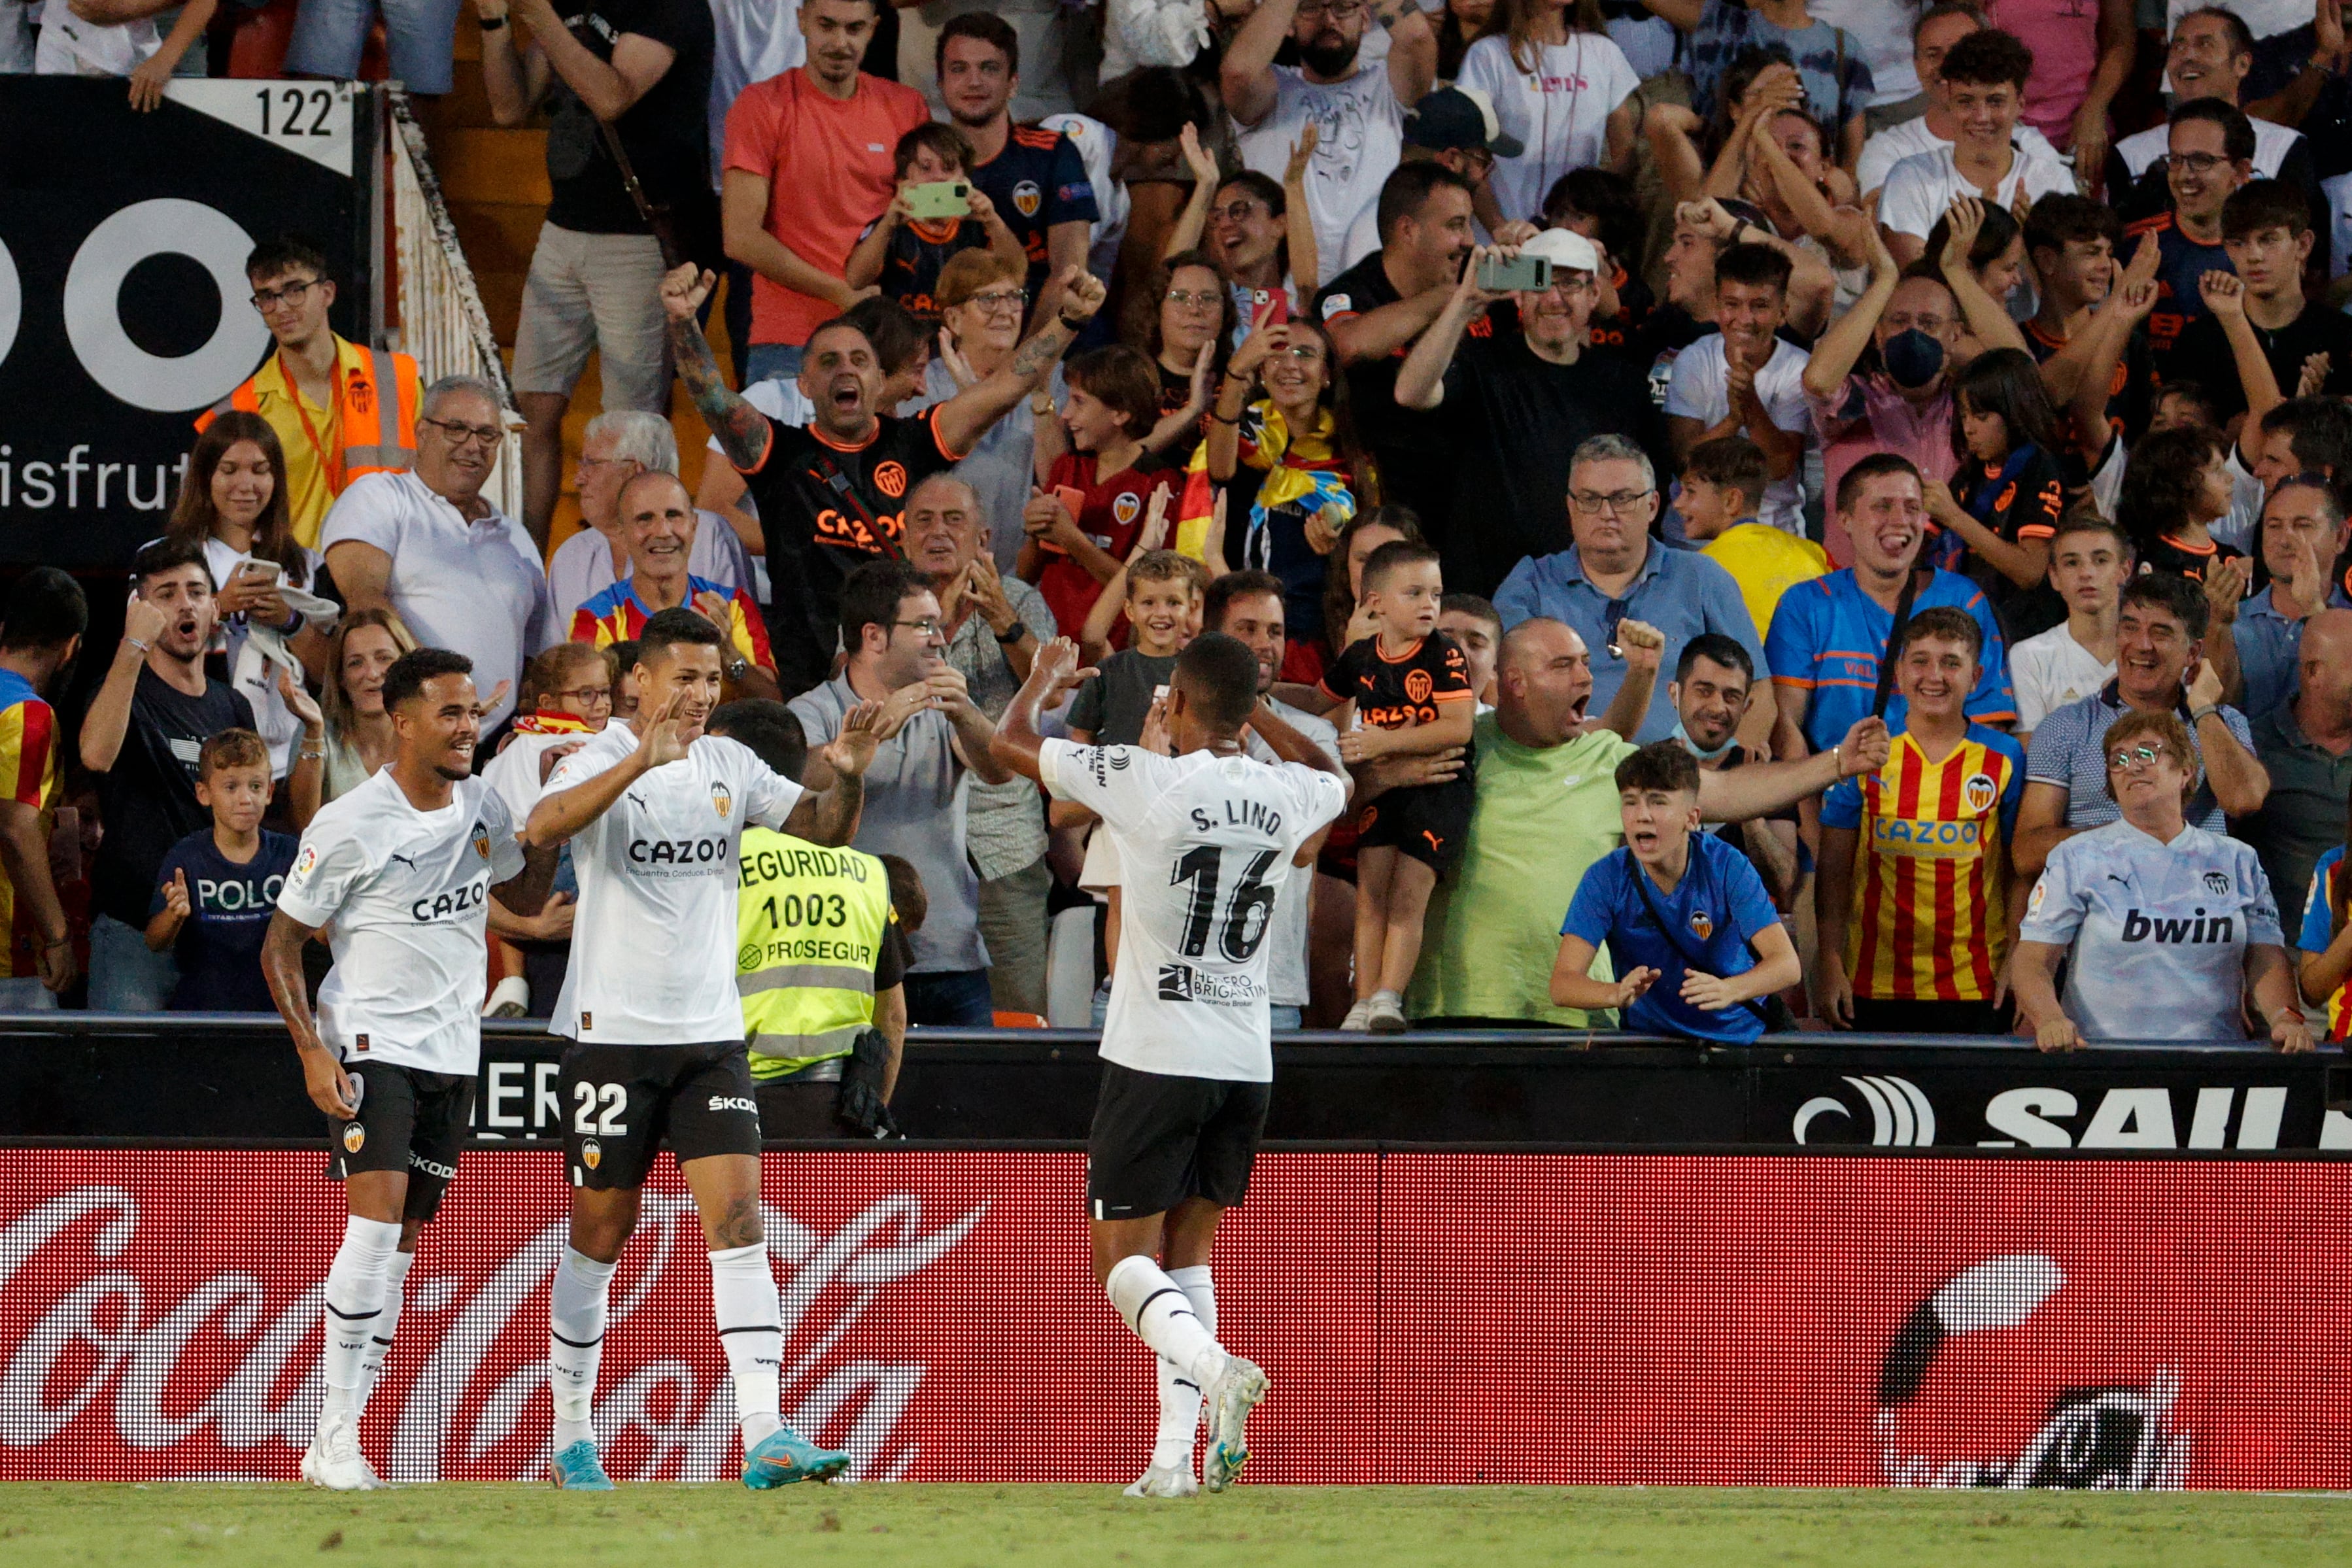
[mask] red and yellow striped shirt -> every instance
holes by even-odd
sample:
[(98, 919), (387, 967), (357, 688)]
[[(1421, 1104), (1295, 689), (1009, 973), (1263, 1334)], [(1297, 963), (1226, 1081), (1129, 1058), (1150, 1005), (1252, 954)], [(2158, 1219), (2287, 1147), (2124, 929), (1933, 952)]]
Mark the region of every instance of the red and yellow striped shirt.
[[(61, 784), (53, 710), (14, 671), (0, 670), (0, 799), (32, 807), (38, 813), (43, 843), (47, 843)], [(38, 975), (37, 957), (43, 938), (5, 873), (0, 873), (0, 928), (8, 933), (7, 953), (0, 962), (8, 979)]]
[(1895, 736), (1888, 762), (1877, 773), (1840, 783), (1822, 802), (1822, 826), (1856, 830), (1855, 910), (1849, 923), (1845, 959), (1855, 996), (1879, 1000), (1989, 1001), (2009, 940), (2000, 870), (2023, 780), (2023, 756), (2012, 738), (1972, 724), (1960, 744), (1940, 762), (1932, 762), (1908, 732)]
[[(635, 593), (633, 578), (617, 582), (583, 603), (575, 611), (568, 639), (603, 647), (638, 637), (653, 614)], [(774, 675), (776, 668), (760, 608), (744, 589), (729, 590), (722, 585), (697, 576), (688, 575), (688, 608), (696, 595), (712, 592), (729, 598), (728, 642), (734, 655), (740, 656), (755, 668)]]

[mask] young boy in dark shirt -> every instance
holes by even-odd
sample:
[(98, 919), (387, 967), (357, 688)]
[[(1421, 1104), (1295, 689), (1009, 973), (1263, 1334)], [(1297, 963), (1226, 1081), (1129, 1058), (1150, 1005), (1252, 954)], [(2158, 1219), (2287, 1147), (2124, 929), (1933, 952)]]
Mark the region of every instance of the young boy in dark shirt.
[[(942, 316), (937, 295), (940, 276), (949, 260), (967, 250), (986, 248), (1025, 268), (1026, 259), (1021, 240), (1009, 229), (990, 198), (967, 177), (974, 153), (967, 137), (952, 124), (936, 121), (917, 126), (901, 136), (893, 153), (898, 189), (888, 208), (867, 227), (845, 264), (845, 279), (853, 289), (878, 285), (883, 297), (897, 301), (927, 329), (939, 327)], [(916, 185), (959, 182), (966, 185), (965, 212), (950, 217), (919, 220), (909, 209), (909, 193)]]
[(200, 750), (195, 795), (212, 812), (213, 826), (175, 842), (163, 858), (145, 938), (151, 951), (174, 950), (180, 979), (168, 1005), (177, 1011), (268, 1012), (274, 1007), (260, 965), (260, 952), (281, 887), (295, 859), (298, 839), (259, 827), (271, 796), (270, 760), (266, 744), (252, 730), (230, 729), (208, 737)]
[[(1374, 551), (1361, 568), (1360, 591), (1381, 629), (1347, 648), (1300, 705), (1319, 712), (1347, 709), (1338, 724), (1342, 759), (1351, 764), (1389, 754), (1426, 753), (1470, 744), (1475, 707), (1466, 660), (1458, 644), (1435, 628), (1444, 591), (1437, 551), (1397, 540)], [(1452, 782), (1388, 791), (1358, 814), (1358, 894), (1355, 927), (1355, 1004), (1339, 1027), (1349, 1031), (1399, 1032), (1406, 1028), (1401, 996), (1418, 962), (1424, 910), (1438, 877), (1456, 858), (1474, 801), (1468, 771)]]

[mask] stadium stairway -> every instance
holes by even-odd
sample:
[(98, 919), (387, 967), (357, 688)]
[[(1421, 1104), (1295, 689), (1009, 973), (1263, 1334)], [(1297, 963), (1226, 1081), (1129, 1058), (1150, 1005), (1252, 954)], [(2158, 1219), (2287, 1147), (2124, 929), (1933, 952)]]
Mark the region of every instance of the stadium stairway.
[[(517, 322), (530, 256), (551, 196), (544, 166), (545, 117), (538, 114), (523, 127), (499, 128), (492, 116), (480, 74), (481, 34), (470, 7), (459, 16), (456, 45), (455, 89), (446, 97), (415, 100), (460, 240), (502, 352), (511, 368)], [(572, 401), (564, 425), (564, 491), (559, 500), (550, 538), (551, 551), (582, 525), (572, 479), (584, 426), (601, 409), (599, 365), (593, 355)], [(697, 411), (674, 382), (671, 412), (680, 447), (682, 473), (690, 488), (698, 484), (708, 432)], [(714, 345), (722, 365), (729, 361), (723, 331)]]

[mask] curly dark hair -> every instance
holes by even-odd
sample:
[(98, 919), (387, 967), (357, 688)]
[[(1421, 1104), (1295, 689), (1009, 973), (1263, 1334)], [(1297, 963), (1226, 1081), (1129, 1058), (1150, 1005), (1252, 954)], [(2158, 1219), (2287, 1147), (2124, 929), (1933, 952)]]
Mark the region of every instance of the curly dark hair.
[(2132, 449), (2117, 505), (2117, 519), (2139, 555), (2145, 560), (2153, 545), (2166, 535), (2180, 530), (2195, 518), (2207, 468), (2224, 453), (2226, 438), (2216, 429), (2199, 425), (2176, 426), (2147, 435)]

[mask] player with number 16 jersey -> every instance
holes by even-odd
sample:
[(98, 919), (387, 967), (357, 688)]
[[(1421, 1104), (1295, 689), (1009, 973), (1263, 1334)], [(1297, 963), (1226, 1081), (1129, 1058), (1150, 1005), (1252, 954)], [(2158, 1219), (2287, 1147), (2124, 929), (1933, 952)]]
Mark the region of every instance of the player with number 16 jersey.
[(569, 1039), (558, 1077), (572, 1199), (570, 1242), (555, 1272), (550, 1301), (552, 1479), (565, 1489), (610, 1489), (590, 1424), (611, 1279), (637, 1219), (638, 1194), (661, 1145), (669, 1144), (707, 1232), (717, 1325), (733, 1380), (745, 1453), (742, 1481), (755, 1489), (840, 1473), (849, 1457), (815, 1447), (780, 1418), (781, 1310), (758, 1208), (761, 1135), (736, 976), (738, 841), (749, 822), (833, 847), (846, 844), (856, 829), (864, 771), (875, 750), (876, 704), (853, 709), (824, 755), (837, 781), (820, 795), (772, 771), (740, 742), (702, 732), (721, 692), (721, 631), (691, 608), (657, 611), (637, 638), (638, 712), (613, 724), (558, 763), (523, 833), (532, 846), (572, 842), (579, 888), (572, 956), (551, 1029)]
[[(1202, 1478), (1212, 1491), (1229, 1486), (1246, 1456), (1243, 1424), (1267, 1389), (1265, 1373), (1217, 1342), (1210, 1257), (1219, 1216), (1243, 1199), (1268, 1105), (1272, 1075), (1266, 935), (1283, 883), (1307, 864), (1349, 798), (1347, 776), (1328, 755), (1258, 700), (1256, 656), (1235, 637), (1209, 632), (1179, 655), (1162, 710), (1174, 756), (1131, 746), (1092, 747), (1037, 736), (1038, 707), (1075, 678), (1076, 648), (1065, 638), (1046, 646), (1000, 724), (993, 748), (999, 763), (1040, 781), (1053, 796), (1095, 811), (1123, 869), (1119, 953), (1101, 1047), (1102, 1075), (1088, 1150), (1088, 1191), (1095, 1271), (1126, 1322), (1158, 1354), (1160, 1422), (1150, 1467), (1128, 1492), (1139, 1497), (1192, 1495), (1192, 1453), (1204, 1393), (1211, 1424)], [(1243, 731), (1252, 729), (1283, 761), (1269, 766), (1243, 753)]]

